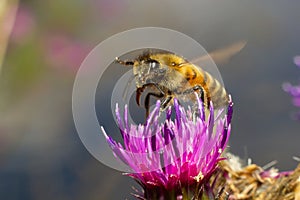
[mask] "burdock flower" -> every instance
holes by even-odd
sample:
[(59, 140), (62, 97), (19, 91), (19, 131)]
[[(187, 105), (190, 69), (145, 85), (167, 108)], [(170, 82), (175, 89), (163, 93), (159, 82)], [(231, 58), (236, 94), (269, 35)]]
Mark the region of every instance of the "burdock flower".
[[(283, 86), (283, 90), (291, 95), (293, 104), (298, 107), (300, 107), (300, 84), (298, 85), (293, 85), (289, 83), (284, 83)], [(294, 59), (294, 63), (300, 68), (300, 56), (296, 56)], [(300, 120), (300, 111), (298, 111), (295, 116), (295, 118)]]
[[(127, 118), (128, 112), (125, 106), (124, 119), (122, 119), (118, 105), (116, 108), (116, 114), (119, 128), (121, 132), (124, 143), (123, 145), (115, 141), (107, 135), (102, 126), (102, 130), (115, 156), (121, 160), (132, 169), (132, 172), (127, 174), (135, 179), (142, 187), (144, 191), (141, 195), (135, 194), (140, 199), (201, 199), (203, 195), (211, 197), (212, 192), (209, 180), (211, 176), (218, 167), (218, 161), (225, 159), (220, 156), (226, 147), (230, 132), (232, 113), (232, 102), (230, 101), (225, 117), (220, 117), (220, 111), (215, 119), (213, 106), (210, 107), (209, 116), (205, 117), (204, 105), (198, 99), (198, 107), (196, 112), (189, 108), (185, 109), (175, 98), (174, 103), (174, 111), (170, 108), (165, 112), (166, 117), (163, 123), (159, 123), (160, 109), (160, 101), (157, 102), (155, 107), (147, 119), (145, 125), (130, 125)], [(172, 112), (174, 112), (174, 117), (172, 117)]]

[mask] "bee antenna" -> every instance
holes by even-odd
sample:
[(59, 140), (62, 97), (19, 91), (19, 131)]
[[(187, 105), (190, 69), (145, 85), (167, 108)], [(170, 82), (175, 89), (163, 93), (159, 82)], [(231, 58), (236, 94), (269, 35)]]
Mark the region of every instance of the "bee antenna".
[(134, 65), (134, 61), (125, 60), (125, 61), (119, 59), (119, 57), (117, 57), (115, 58), (115, 62), (116, 62), (122, 65), (127, 65), (125, 66), (132, 65), (130, 66)]

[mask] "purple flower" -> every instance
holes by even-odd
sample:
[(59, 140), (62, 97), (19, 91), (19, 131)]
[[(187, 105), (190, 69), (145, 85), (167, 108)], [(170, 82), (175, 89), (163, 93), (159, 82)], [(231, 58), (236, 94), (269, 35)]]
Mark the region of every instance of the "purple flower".
[(36, 20), (34, 15), (31, 10), (26, 7), (22, 6), (20, 6), (16, 14), (16, 16), (14, 26), (11, 35), (12, 42), (13, 41), (17, 43), (21, 43), (25, 41), (31, 36), (34, 31), (34, 30), (36, 27)]
[[(300, 84), (298, 85), (292, 85), (289, 83), (284, 83), (283, 86), (283, 90), (291, 95), (293, 104), (298, 107), (300, 107)], [(296, 56), (295, 58), (294, 56), (294, 62), (299, 68), (300, 66), (300, 56)], [(300, 111), (298, 111), (295, 115), (296, 120), (297, 119), (300, 119)]]
[(45, 37), (45, 42), (44, 40), (45, 46), (46, 58), (50, 65), (55, 67), (62, 68), (70, 69), (72, 71), (76, 71), (90, 50), (89, 46), (83, 42), (77, 40), (71, 36), (68, 35), (63, 33), (55, 33)]
[(294, 58), (294, 62), (299, 68), (300, 66), (300, 56), (295, 56)]
[(156, 106), (147, 119), (145, 125), (129, 125), (127, 117), (128, 111), (125, 106), (124, 117), (122, 121), (118, 105), (116, 111), (118, 125), (124, 141), (123, 145), (115, 141), (102, 130), (106, 138), (116, 157), (123, 161), (132, 169), (132, 173), (126, 174), (132, 177), (143, 187), (144, 191), (143, 198), (150, 199), (186, 199), (190, 194), (201, 196), (203, 192), (208, 184), (208, 180), (216, 169), (218, 161), (222, 160), (221, 154), (227, 146), (227, 142), (230, 134), (233, 103), (230, 101), (226, 117), (220, 117), (221, 110), (215, 120), (213, 107), (211, 106), (208, 117), (205, 117), (205, 111), (202, 103), (198, 99), (198, 109), (196, 113), (200, 113), (196, 117), (190, 108), (186, 109), (180, 105), (175, 98), (174, 103), (175, 116), (172, 120), (172, 111), (170, 107), (166, 112), (166, 118), (164, 123), (159, 123), (158, 119), (160, 115), (160, 101), (157, 101)]

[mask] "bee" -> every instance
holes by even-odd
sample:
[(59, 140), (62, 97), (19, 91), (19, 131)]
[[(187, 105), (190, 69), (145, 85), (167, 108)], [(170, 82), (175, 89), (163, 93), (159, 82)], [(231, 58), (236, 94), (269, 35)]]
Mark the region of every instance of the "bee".
[[(133, 66), (133, 74), (136, 86), (136, 102), (140, 107), (140, 99), (143, 92), (147, 89), (149, 92), (145, 95), (144, 106), (146, 110), (146, 118), (149, 114), (150, 102), (150, 97), (152, 96), (161, 100), (161, 110), (165, 110), (169, 106), (173, 105), (174, 98), (184, 101), (197, 102), (195, 91), (201, 99), (206, 108), (210, 108), (210, 102), (212, 102), (215, 109), (218, 109), (227, 106), (229, 101), (229, 96), (222, 84), (209, 73), (205, 71), (200, 67), (194, 64), (183, 57), (167, 51), (161, 50), (152, 51), (148, 50), (133, 60), (122, 60), (116, 57), (115, 61), (120, 64), (126, 66)], [(216, 51), (213, 55), (221, 55), (221, 52)], [(239, 45), (238, 49), (242, 49)]]

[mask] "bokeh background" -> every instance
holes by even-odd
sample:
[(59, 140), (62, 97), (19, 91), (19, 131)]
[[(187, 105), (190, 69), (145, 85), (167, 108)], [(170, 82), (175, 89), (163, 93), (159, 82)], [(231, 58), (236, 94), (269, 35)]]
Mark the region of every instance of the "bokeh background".
[[(298, 163), (291, 158), (300, 154), (300, 122), (291, 119), (291, 115), (297, 109), (292, 105), (290, 97), (282, 90), (282, 83), (287, 81), (297, 84), (300, 78), (300, 71), (293, 62), (293, 57), (300, 54), (300, 2), (296, 0), (287, 1), (271, 0), (262, 1), (258, 0), (247, 1), (229, 0), (216, 1), (206, 0), (180, 1), (88, 0), (36, 0), (12, 1), (0, 0), (0, 7), (1, 49), (6, 49), (5, 55), (0, 55), (3, 60), (0, 77), (0, 199), (20, 200), (53, 199), (65, 200), (88, 199), (133, 199), (131, 185), (135, 185), (134, 181), (105, 166), (91, 156), (80, 141), (73, 123), (71, 106), (72, 85), (77, 71), (82, 61), (92, 48), (113, 34), (136, 27), (155, 26), (173, 29), (188, 35), (196, 40), (209, 51), (243, 40), (247, 40), (247, 46), (229, 62), (218, 66), (226, 87), (233, 97), (235, 103), (232, 135), (230, 139), (230, 151), (244, 159), (251, 158), (253, 162), (262, 166), (277, 159), (276, 167), (282, 170), (292, 170)], [(106, 86), (114, 83), (108, 78), (100, 83), (102, 89), (97, 94), (97, 110), (100, 114), (110, 112), (110, 101), (100, 100), (105, 97), (110, 98), (111, 92)], [(121, 72), (117, 70), (110, 75)], [(10, 35), (10, 25), (13, 25)], [(16, 17), (14, 11), (17, 7)], [(115, 123), (108, 121), (102, 123)]]

